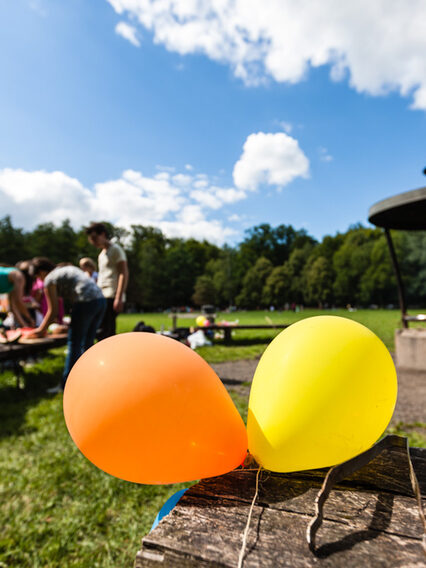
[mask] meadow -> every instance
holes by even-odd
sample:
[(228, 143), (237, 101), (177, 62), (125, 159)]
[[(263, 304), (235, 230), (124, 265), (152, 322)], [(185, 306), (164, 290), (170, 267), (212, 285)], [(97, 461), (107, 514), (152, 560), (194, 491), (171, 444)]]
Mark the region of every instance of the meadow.
[[(186, 484), (163, 486), (143, 486), (115, 479), (92, 466), (80, 453), (71, 440), (65, 426), (62, 413), (62, 395), (46, 395), (46, 388), (59, 383), (64, 359), (64, 349), (57, 349), (42, 360), (25, 367), (25, 389), (18, 390), (11, 370), (5, 369), (0, 374), (0, 517), (3, 521), (0, 536), (0, 567), (20, 566), (33, 568), (44, 567), (117, 567), (132, 566), (141, 538), (149, 531), (156, 514), (166, 499)], [(244, 331), (234, 332), (234, 343), (226, 347), (219, 339), (214, 346), (201, 348), (197, 351), (210, 363), (259, 357), (278, 330)], [(375, 332), (392, 352), (394, 331), (399, 325), (399, 312), (395, 310), (356, 311), (336, 310), (330, 313), (351, 318), (364, 324)], [(218, 314), (216, 318), (253, 324), (276, 323), (292, 323), (302, 318), (320, 314), (316, 309), (300, 312), (237, 312), (230, 314)], [(130, 331), (141, 320), (158, 330), (171, 328), (171, 318), (166, 314), (125, 314), (118, 318), (118, 332)], [(194, 326), (196, 313), (188, 317), (178, 317), (178, 326)], [(412, 444), (426, 446), (426, 438), (419, 436), (410, 440)], [(241, 414), (245, 414), (247, 402), (235, 399)], [(398, 432), (404, 434), (404, 424)]]

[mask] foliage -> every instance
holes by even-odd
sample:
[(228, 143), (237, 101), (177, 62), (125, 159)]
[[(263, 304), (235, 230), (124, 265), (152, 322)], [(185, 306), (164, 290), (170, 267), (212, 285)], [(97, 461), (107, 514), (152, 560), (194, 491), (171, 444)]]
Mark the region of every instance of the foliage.
[[(398, 305), (396, 282), (385, 237), (382, 231), (357, 225), (350, 227), (347, 232), (325, 237), (319, 243), (303, 230), (296, 230), (290, 225), (271, 226), (264, 224), (249, 229), (243, 241), (234, 247), (226, 245), (219, 247), (206, 241), (200, 242), (194, 239), (167, 238), (158, 228), (133, 224), (130, 228), (117, 227), (107, 223), (113, 237), (124, 246), (128, 257), (130, 276), (127, 294), (128, 305), (131, 309), (148, 311), (199, 305), (207, 299), (219, 307), (235, 306), (252, 309), (270, 306), (280, 308), (286, 305), (323, 306), (343, 306), (350, 305), (360, 307)], [(86, 256), (96, 259), (99, 251), (89, 244), (83, 228), (75, 232), (67, 219), (59, 225), (44, 223), (29, 231), (13, 227), (10, 217), (0, 218), (0, 262), (14, 264), (18, 261), (36, 256), (47, 256), (56, 262), (70, 262), (76, 265), (81, 257)], [(426, 304), (426, 234), (422, 232), (407, 232), (395, 231), (392, 235), (405, 286), (408, 305), (421, 307)]]
[(320, 256), (306, 267), (305, 275), (306, 287), (305, 295), (309, 304), (315, 304), (319, 307), (330, 303), (333, 296), (333, 273), (331, 263), (324, 256)]
[(270, 260), (262, 256), (255, 263), (246, 273), (243, 279), (242, 289), (237, 298), (237, 304), (245, 308), (254, 309), (265, 306), (265, 300), (262, 294), (263, 288), (269, 275), (270, 275), (273, 269), (273, 266)]
[(200, 307), (204, 304), (208, 304), (215, 305), (217, 295), (215, 286), (212, 277), (206, 275), (202, 275), (197, 277), (194, 293), (192, 297), (195, 305)]
[(274, 268), (267, 278), (263, 289), (262, 294), (265, 303), (282, 308), (290, 294), (292, 280), (288, 265), (285, 262), (285, 264)]

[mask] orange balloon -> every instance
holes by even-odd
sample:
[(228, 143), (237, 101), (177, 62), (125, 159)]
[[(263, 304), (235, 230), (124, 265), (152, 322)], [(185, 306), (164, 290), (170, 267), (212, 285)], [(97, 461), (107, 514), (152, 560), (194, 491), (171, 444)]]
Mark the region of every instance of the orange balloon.
[(247, 452), (247, 435), (244, 423), (226, 389), (211, 367), (197, 354), (185, 345), (165, 336), (142, 332), (132, 332), (111, 337), (97, 343), (82, 355), (73, 368), (67, 380), (64, 395), (64, 416), (70, 435), (81, 452), (99, 468), (112, 475), (133, 482), (148, 484), (162, 484), (182, 482), (224, 474), (241, 464)]

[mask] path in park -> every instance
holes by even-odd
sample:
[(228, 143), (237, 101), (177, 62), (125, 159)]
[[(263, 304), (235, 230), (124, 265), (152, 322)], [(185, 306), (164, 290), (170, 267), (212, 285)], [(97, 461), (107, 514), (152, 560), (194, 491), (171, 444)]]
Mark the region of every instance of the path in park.
[[(396, 408), (390, 425), (395, 425), (400, 422), (408, 424), (412, 424), (417, 422), (426, 423), (426, 372), (417, 372), (397, 369), (398, 381), (398, 396)], [(251, 382), (259, 360), (241, 360), (214, 364), (212, 366), (216, 372), (223, 381), (228, 389), (236, 392), (241, 396), (249, 396), (250, 387), (247, 383)]]

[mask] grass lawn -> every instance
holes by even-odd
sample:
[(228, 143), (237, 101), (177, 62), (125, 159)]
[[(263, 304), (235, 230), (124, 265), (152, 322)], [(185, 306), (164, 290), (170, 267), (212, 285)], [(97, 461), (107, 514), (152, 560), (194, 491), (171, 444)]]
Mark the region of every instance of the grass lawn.
[[(0, 376), (0, 517), (3, 521), (0, 536), (0, 567), (19, 566), (32, 567), (131, 567), (142, 536), (148, 532), (156, 514), (165, 500), (184, 485), (158, 486), (141, 486), (116, 479), (102, 472), (88, 462), (75, 447), (67, 432), (62, 415), (62, 395), (48, 396), (44, 389), (59, 382), (64, 358), (63, 349), (57, 349), (39, 363), (27, 367), (25, 373), (26, 389), (16, 390), (12, 371), (4, 369)], [(234, 331), (234, 345), (228, 347), (220, 344), (200, 349), (199, 353), (209, 362), (259, 357), (277, 331)], [(359, 311), (350, 313), (337, 310), (331, 313), (353, 318), (366, 325), (381, 337), (389, 349), (393, 350), (393, 332), (398, 325), (399, 311)], [(241, 323), (267, 323), (267, 317), (275, 323), (289, 323), (320, 312), (309, 310), (301, 313), (240, 312), (233, 314), (219, 314), (218, 319), (237, 320)], [(141, 320), (159, 330), (163, 324), (166, 329), (171, 326), (171, 319), (164, 314), (122, 315), (118, 321), (119, 332), (131, 331), (136, 323)], [(245, 417), (247, 406), (245, 401), (236, 396), (235, 401), (240, 412)], [(194, 325), (195, 319), (178, 319), (178, 326)], [(411, 441), (418, 445), (426, 445), (424, 437), (420, 435)], [(406, 433), (402, 424), (397, 433)]]
[[(390, 351), (394, 351), (394, 333), (396, 328), (400, 327), (400, 310), (359, 310), (352, 312), (343, 309), (322, 311), (310, 309), (298, 313), (290, 311), (283, 312), (253, 311), (230, 313), (218, 313), (215, 320), (239, 321), (240, 324), (280, 324), (293, 323), (301, 319), (318, 315), (333, 315), (350, 318), (365, 325), (380, 337)], [(218, 342), (212, 347), (203, 348), (196, 351), (210, 363), (232, 360), (257, 358), (261, 355), (268, 344), (277, 334), (279, 330), (242, 330), (233, 332), (234, 346), (225, 346)], [(157, 330), (171, 328), (171, 318), (166, 314), (161, 313), (151, 314), (128, 314), (121, 316), (118, 321), (118, 332), (124, 332), (131, 331), (138, 322), (142, 320)], [(200, 314), (194, 314), (191, 318), (189, 313), (182, 317), (178, 314), (177, 327), (184, 327), (195, 326), (195, 318)]]

